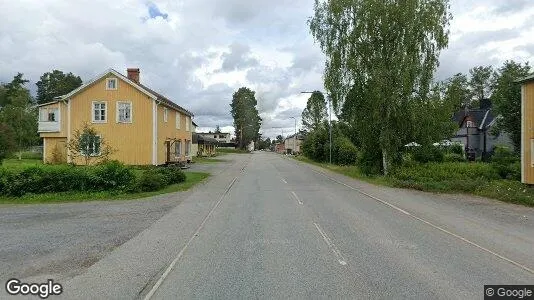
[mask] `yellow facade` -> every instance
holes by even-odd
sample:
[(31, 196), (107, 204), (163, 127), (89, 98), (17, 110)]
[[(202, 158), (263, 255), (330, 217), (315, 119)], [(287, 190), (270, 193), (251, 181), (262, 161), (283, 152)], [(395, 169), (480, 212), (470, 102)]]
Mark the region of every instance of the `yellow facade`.
[(522, 144), (521, 148), (522, 166), (522, 183), (534, 184), (534, 155), (531, 153), (534, 149), (534, 81), (528, 81), (523, 83), (522, 88)]
[[(112, 148), (113, 152), (108, 158), (118, 160), (126, 164), (135, 165), (163, 164), (167, 162), (167, 153), (166, 141), (176, 139), (191, 140), (191, 132), (186, 130), (186, 119), (190, 120), (189, 116), (169, 106), (165, 105), (148, 92), (144, 92), (137, 87), (113, 73), (109, 73), (67, 98), (59, 102), (43, 106), (40, 108), (61, 106), (61, 130), (57, 133), (51, 133), (39, 132), (44, 139), (44, 162), (52, 162), (52, 149), (60, 142), (59, 137), (64, 138), (65, 143), (76, 135), (76, 131), (81, 130), (86, 123), (96, 130), (104, 142)], [(131, 122), (119, 122), (118, 111), (119, 103), (128, 103), (131, 108)], [(94, 121), (93, 102), (105, 103), (105, 121)], [(83, 164), (83, 158), (74, 158), (65, 150), (65, 160), (77, 164)], [(117, 78), (117, 84), (116, 89), (107, 89), (107, 78)], [(180, 114), (181, 126), (177, 130), (176, 121), (176, 114)], [(167, 122), (164, 122), (164, 107), (168, 110)], [(185, 156), (176, 157), (172, 155), (172, 160), (184, 160)], [(154, 133), (158, 135), (154, 141)], [(153, 112), (157, 109), (157, 115)]]

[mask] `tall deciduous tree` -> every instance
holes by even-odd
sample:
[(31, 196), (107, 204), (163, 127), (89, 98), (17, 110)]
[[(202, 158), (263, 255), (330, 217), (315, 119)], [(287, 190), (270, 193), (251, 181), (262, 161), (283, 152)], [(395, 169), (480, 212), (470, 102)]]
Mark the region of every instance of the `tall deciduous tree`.
[(257, 103), (255, 96), (255, 92), (245, 87), (243, 87), (237, 90), (233, 95), (232, 103), (230, 104), (231, 108), (231, 112), (234, 119), (234, 124), (237, 143), (241, 149), (245, 148), (251, 141), (255, 141), (259, 136), (259, 130), (261, 126), (261, 118), (256, 107)]
[(52, 72), (46, 72), (40, 77), (40, 81), (36, 82), (37, 88), (37, 102), (40, 104), (49, 102), (53, 101), (54, 97), (61, 96), (68, 93), (82, 85), (82, 81), (80, 77), (75, 75), (70, 72), (66, 74), (61, 71), (57, 70), (53, 70)]
[(521, 86), (516, 81), (529, 75), (531, 68), (527, 63), (523, 64), (512, 61), (506, 61), (497, 71), (493, 80), (493, 86), (495, 87), (492, 98), (494, 107), (497, 113), (503, 117), (498, 120), (497, 127), (498, 131), (504, 131), (510, 134), (516, 153), (521, 149)]
[[(6, 84), (0, 84), (0, 108), (10, 104), (13, 98), (18, 96), (21, 90), (25, 90), (27, 89), (23, 86), (30, 81), (23, 78), (24, 75), (21, 73), (17, 73), (19, 74), (15, 75), (12, 81)], [(28, 99), (32, 100), (31, 98)]]
[(302, 121), (303, 125), (307, 130), (311, 131), (316, 129), (323, 124), (323, 121), (328, 117), (327, 110), (327, 106), (325, 98), (323, 94), (318, 91), (314, 91), (308, 100), (306, 108), (302, 111)]
[(444, 87), (445, 89), (444, 93), (445, 101), (451, 104), (452, 108), (456, 111), (461, 109), (470, 107), (473, 95), (470, 89), (469, 81), (466, 75), (461, 73), (458, 73), (444, 82)]
[(478, 66), (469, 70), (470, 75), (470, 79), (469, 84), (474, 97), (474, 102), (479, 101), (490, 97), (492, 92), (492, 76), (494, 71), (492, 66)]
[(12, 128), (7, 125), (4, 123), (0, 122), (0, 166), (2, 162), (2, 161), (12, 153), (16, 148), (16, 142), (15, 135)]
[[(395, 1), (373, 0), (331, 0), (323, 1), (315, 0), (315, 13), (309, 22), (311, 32), (320, 45), (327, 58), (325, 70), (325, 86), (332, 96), (334, 109), (343, 109), (346, 116), (353, 120), (355, 113), (369, 120), (370, 128), (365, 129), (365, 134), (373, 134), (374, 141), (363, 146), (368, 151), (381, 152), (383, 170), (386, 175), (394, 153), (398, 152), (407, 138), (407, 129), (413, 121), (410, 107), (414, 106), (411, 102), (426, 101), (438, 61), (440, 51), (448, 45), (448, 26), (451, 18), (448, 0), (417, 0)], [(360, 115), (353, 106), (365, 107), (368, 115)], [(352, 88), (353, 98), (345, 104), (346, 95)], [(378, 149), (372, 147), (377, 143)], [(432, 117), (423, 115), (418, 117)], [(372, 140), (366, 137), (365, 141)]]

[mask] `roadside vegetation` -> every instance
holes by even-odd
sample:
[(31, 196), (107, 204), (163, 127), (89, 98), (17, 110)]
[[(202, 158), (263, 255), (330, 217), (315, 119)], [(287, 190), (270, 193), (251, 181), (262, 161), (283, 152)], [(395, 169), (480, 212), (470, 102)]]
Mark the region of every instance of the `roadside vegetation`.
[(216, 150), (218, 154), (231, 154), (229, 153), (238, 154), (242, 154), (251, 153), (246, 149), (241, 149), (223, 148), (217, 148), (217, 150)]
[(12, 161), (8, 160), (0, 168), (0, 203), (34, 203), (124, 199), (133, 199), (165, 193), (186, 190), (209, 176), (207, 173), (185, 172), (176, 167), (148, 167), (138, 168), (126, 166), (116, 161), (111, 161), (91, 166), (53, 165), (43, 165), (34, 160), (23, 160), (26, 164), (22, 166), (13, 167)]

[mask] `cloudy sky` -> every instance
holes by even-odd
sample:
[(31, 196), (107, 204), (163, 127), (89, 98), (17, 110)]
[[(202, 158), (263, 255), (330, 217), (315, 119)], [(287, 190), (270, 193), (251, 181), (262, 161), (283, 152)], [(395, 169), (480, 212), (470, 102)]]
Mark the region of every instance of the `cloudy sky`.
[[(125, 74), (126, 67), (140, 67), (141, 81), (195, 113), (195, 122), (204, 130), (213, 129), (217, 124), (227, 132), (233, 131), (229, 105), (233, 92), (243, 85), (256, 91), (259, 110), (264, 121), (261, 132), (270, 137), (294, 132), (294, 122), (291, 116), (299, 117), (308, 97), (299, 91), (321, 89), (324, 57), (310, 35), (306, 22), (313, 12), (313, 0), (152, 0), (18, 0), (0, 2), (0, 82), (9, 82), (18, 71), (33, 82), (28, 87), (35, 92), (35, 83), (43, 73), (55, 69), (80, 75), (85, 82), (111, 67)], [(436, 75), (441, 80), (459, 72), (467, 72), (470, 67), (478, 65), (500, 65), (504, 60), (532, 61), (534, 54), (534, 6), (527, 0), (452, 0), (451, 7), (454, 18), (451, 24), (451, 37), (449, 47), (441, 56), (441, 65)]]

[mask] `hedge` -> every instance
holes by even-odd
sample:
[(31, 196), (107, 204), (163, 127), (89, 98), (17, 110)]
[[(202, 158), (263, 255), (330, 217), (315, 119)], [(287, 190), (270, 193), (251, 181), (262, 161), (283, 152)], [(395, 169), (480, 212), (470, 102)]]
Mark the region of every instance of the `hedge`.
[(111, 161), (95, 166), (48, 165), (30, 167), (20, 170), (13, 170), (5, 168), (0, 168), (0, 195), (19, 197), (29, 193), (36, 194), (73, 191), (87, 191), (91, 192), (106, 191), (126, 191), (130, 192), (141, 191), (151, 191), (158, 190), (168, 185), (185, 182), (185, 174), (177, 167), (150, 167), (142, 170), (140, 176), (136, 177), (133, 169), (117, 161)]

